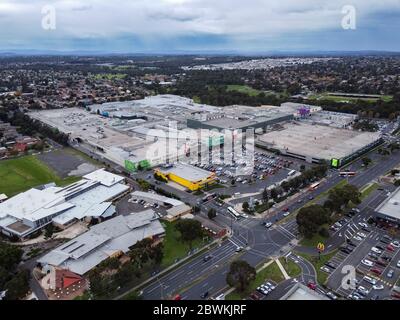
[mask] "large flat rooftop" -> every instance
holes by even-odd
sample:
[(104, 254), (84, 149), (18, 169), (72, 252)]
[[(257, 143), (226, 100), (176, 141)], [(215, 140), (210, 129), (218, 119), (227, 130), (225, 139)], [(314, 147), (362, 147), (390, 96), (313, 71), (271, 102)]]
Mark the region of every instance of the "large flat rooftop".
[(180, 177), (184, 178), (186, 180), (193, 182), (204, 180), (215, 174), (211, 172), (198, 168), (194, 166), (182, 163), (177, 163), (175, 164), (169, 168), (159, 168), (160, 172), (162, 172), (166, 174), (173, 174)]
[(268, 132), (259, 137), (259, 141), (264, 143), (275, 149), (284, 150), (296, 154), (315, 157), (321, 159), (343, 158), (378, 140), (380, 136), (379, 133), (361, 132), (351, 130), (334, 128), (327, 126), (309, 124), (298, 122), (288, 123), (283, 125), (284, 129), (282, 130)]
[(395, 219), (400, 221), (400, 188), (398, 188), (394, 193), (379, 206), (376, 210), (379, 213)]

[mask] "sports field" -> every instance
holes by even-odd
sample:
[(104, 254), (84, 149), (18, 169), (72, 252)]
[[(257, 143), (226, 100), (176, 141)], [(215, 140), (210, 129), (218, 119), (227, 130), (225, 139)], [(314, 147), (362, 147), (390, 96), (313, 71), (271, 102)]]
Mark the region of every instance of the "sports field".
[(53, 182), (60, 186), (64, 186), (76, 181), (79, 180), (79, 177), (69, 177), (65, 179), (62, 179), (48, 167), (34, 156), (28, 156), (9, 160), (0, 161), (0, 193), (4, 193), (9, 197), (29, 189), (33, 187), (48, 183)]

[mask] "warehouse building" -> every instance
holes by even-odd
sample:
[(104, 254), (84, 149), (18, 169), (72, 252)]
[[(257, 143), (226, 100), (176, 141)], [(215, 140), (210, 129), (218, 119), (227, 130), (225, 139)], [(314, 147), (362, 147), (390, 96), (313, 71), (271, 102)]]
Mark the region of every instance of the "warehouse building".
[(379, 133), (371, 132), (362, 132), (300, 122), (293, 122), (282, 125), (282, 130), (271, 131), (260, 136), (256, 142), (258, 147), (267, 149), (278, 152), (284, 155), (289, 156), (306, 161), (310, 163), (317, 163), (326, 162), (331, 163), (333, 167), (340, 167), (370, 150), (381, 143), (381, 137)]
[(192, 191), (195, 191), (203, 188), (211, 184), (215, 183), (216, 176), (214, 172), (210, 172), (187, 164), (181, 163), (175, 163), (177, 164), (157, 168), (154, 170), (156, 175), (161, 177), (166, 180), (169, 180), (175, 182), (184, 187)]
[(165, 234), (165, 231), (153, 210), (148, 210), (125, 216), (118, 216), (107, 221), (93, 226), (85, 233), (58, 247), (42, 257), (38, 261), (42, 266), (45, 271), (49, 266), (58, 267), (64, 269), (69, 270), (79, 275), (84, 275), (103, 261), (109, 258), (118, 257), (128, 252), (136, 243), (145, 239), (150, 238), (157, 242), (162, 240)]
[(45, 188), (40, 190), (34, 188), (19, 194), (0, 204), (0, 229), (2, 233), (8, 236), (15, 236), (21, 238), (25, 238), (35, 232), (39, 231), (48, 224), (52, 223), (61, 228), (64, 228), (79, 220), (89, 220), (94, 219), (101, 220), (110, 217), (115, 214), (116, 210), (113, 201), (121, 197), (130, 191), (130, 187), (124, 183), (124, 178), (101, 169), (84, 176), (82, 180), (65, 187), (58, 187), (50, 185)]

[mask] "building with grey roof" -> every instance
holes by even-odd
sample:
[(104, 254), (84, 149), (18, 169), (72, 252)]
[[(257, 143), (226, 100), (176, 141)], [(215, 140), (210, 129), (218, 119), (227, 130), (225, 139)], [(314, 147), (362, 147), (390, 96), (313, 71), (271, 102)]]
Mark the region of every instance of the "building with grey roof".
[(80, 275), (84, 275), (103, 261), (109, 258), (119, 256), (126, 253), (138, 242), (144, 239), (151, 238), (157, 241), (163, 238), (165, 231), (154, 211), (150, 209), (145, 211), (124, 216), (118, 216), (99, 224), (92, 226), (89, 231), (56, 248), (37, 261), (45, 268), (49, 265), (69, 270)]
[(303, 301), (310, 300), (329, 300), (327, 297), (315, 291), (300, 283), (296, 283), (286, 294), (279, 299), (280, 300), (299, 300)]
[(377, 216), (386, 220), (400, 224), (400, 188), (397, 189), (392, 193), (390, 197), (388, 198), (377, 207), (375, 211)]

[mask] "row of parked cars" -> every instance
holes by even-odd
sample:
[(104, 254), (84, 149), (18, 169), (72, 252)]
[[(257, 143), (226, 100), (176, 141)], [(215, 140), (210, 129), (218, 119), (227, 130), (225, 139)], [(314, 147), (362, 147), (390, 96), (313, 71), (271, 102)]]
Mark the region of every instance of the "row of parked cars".
[(256, 292), (253, 292), (250, 296), (251, 299), (254, 300), (259, 300), (268, 295), (274, 290), (275, 290), (276, 286), (272, 283), (268, 281), (265, 282), (256, 289)]

